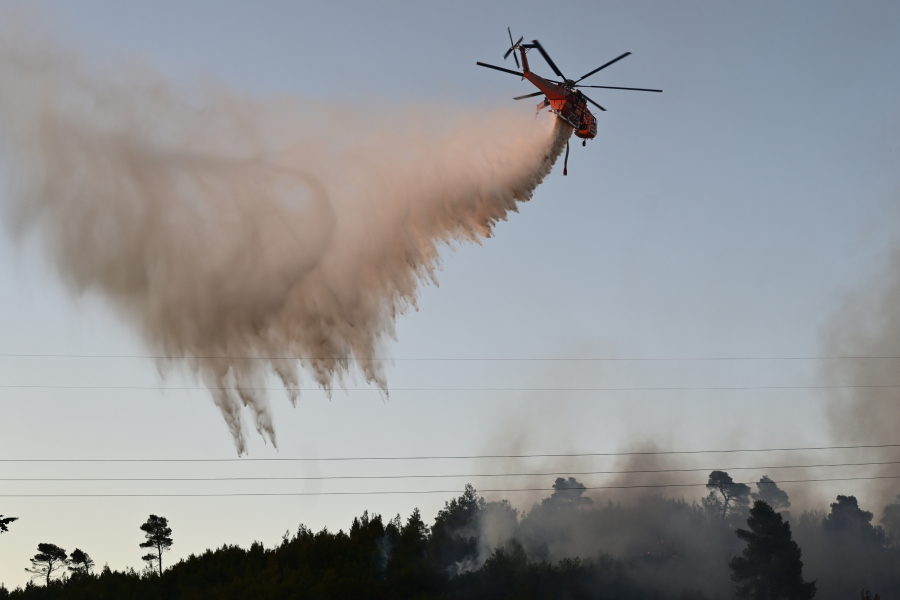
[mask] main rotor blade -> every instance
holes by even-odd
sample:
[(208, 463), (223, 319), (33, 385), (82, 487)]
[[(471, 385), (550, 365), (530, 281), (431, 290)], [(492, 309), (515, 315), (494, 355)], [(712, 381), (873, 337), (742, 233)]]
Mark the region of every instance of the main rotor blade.
[(578, 85), (574, 87), (583, 88), (600, 88), (607, 89), (628, 90), (637, 91), (658, 92), (662, 92), (663, 90), (654, 89), (634, 88), (603, 86), (582, 85)]
[(527, 98), (539, 96), (544, 94), (544, 92), (540, 91), (538, 91), (538, 92), (526, 95), (515, 97), (512, 99), (517, 100), (525, 99)]
[(631, 52), (627, 52), (592, 71), (581, 77), (580, 79), (576, 80), (576, 83), (592, 75), (622, 59), (626, 57), (631, 54)]
[(546, 61), (553, 70), (561, 79), (566, 80), (566, 78), (551, 59), (538, 40), (533, 40), (532, 43), (539, 51), (542, 55)]
[(476, 63), (476, 65), (488, 68), (524, 77), (524, 73), (519, 72), (492, 65), (487, 64), (479, 62)]
[(606, 112), (606, 109), (601, 106), (591, 99), (582, 93), (582, 95), (587, 101), (592, 103), (593, 104), (602, 111)]

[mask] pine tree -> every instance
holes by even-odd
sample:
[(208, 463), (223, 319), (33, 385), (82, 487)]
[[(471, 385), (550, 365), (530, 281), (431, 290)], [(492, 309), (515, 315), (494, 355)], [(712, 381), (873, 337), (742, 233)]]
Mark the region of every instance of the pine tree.
[(0, 533), (8, 532), (8, 525), (19, 519), (16, 517), (5, 517), (2, 515), (0, 515)]
[(81, 575), (85, 575), (90, 573), (95, 564), (92, 558), (85, 552), (77, 548), (70, 554), (69, 561), (69, 570), (74, 573)]
[(172, 529), (168, 527), (168, 523), (166, 517), (160, 517), (151, 514), (148, 519), (140, 528), (145, 534), (146, 541), (140, 544), (140, 548), (151, 548), (155, 550), (157, 554), (149, 553), (141, 558), (151, 566), (151, 569), (155, 562), (161, 577), (162, 575), (162, 553), (169, 550), (173, 543), (173, 539), (170, 537), (172, 533)]
[(67, 563), (67, 554), (65, 550), (53, 544), (47, 543), (38, 543), (38, 552), (30, 560), (32, 567), (24, 569), (28, 572), (32, 573), (34, 577), (44, 577), (47, 585), (49, 586), (53, 573), (65, 567)]
[(791, 504), (787, 493), (778, 487), (777, 483), (764, 474), (756, 484), (758, 492), (751, 493), (752, 500), (763, 500), (768, 504), (777, 512), (789, 508)]
[(752, 508), (747, 522), (750, 530), (737, 529), (736, 535), (748, 544), (741, 556), (731, 559), (732, 580), (736, 583), (735, 591), (736, 597), (742, 600), (810, 600), (816, 593), (815, 582), (803, 582), (801, 550), (792, 537), (790, 525), (764, 501), (756, 500)]
[(711, 472), (706, 486), (710, 491), (707, 497), (702, 500), (703, 506), (712, 514), (717, 515), (724, 521), (733, 516), (744, 513), (749, 503), (750, 487), (742, 483), (735, 483), (727, 472), (715, 470)]

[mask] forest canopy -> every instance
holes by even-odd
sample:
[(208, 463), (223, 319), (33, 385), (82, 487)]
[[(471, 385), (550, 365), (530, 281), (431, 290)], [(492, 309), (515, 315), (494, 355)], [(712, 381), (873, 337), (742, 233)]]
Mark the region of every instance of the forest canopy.
[[(13, 591), (0, 587), (0, 598), (33, 599), (130, 598), (215, 599), (294, 598), (327, 599), (547, 599), (565, 598), (599, 600), (616, 598), (692, 600), (733, 597), (748, 559), (761, 560), (753, 545), (768, 528), (776, 532), (795, 578), (820, 600), (857, 598), (863, 588), (885, 600), (900, 600), (900, 499), (884, 509), (881, 524), (851, 496), (839, 495), (826, 511), (806, 511), (793, 521), (783, 508), (790, 506), (787, 493), (765, 476), (754, 492), (719, 471), (710, 474), (709, 494), (700, 504), (649, 493), (625, 504), (593, 501), (575, 478), (556, 480), (553, 493), (522, 514), (507, 501), (487, 501), (470, 485), (446, 504), (429, 525), (417, 509), (404, 519), (363, 512), (346, 530), (314, 532), (302, 525), (271, 549), (255, 542), (249, 548), (227, 545), (188, 557), (162, 569), (157, 559), (140, 570), (93, 569), (93, 561), (83, 550), (60, 577), (47, 575)], [(765, 558), (770, 572), (779, 572), (778, 553)], [(164, 537), (169, 540), (179, 532), (173, 524)]]

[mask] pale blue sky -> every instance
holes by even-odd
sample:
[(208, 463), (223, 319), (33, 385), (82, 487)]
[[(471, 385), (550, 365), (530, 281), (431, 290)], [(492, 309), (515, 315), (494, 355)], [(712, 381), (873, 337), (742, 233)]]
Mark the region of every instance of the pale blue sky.
[[(527, 205), (484, 244), (446, 252), (439, 288), (425, 286), (418, 311), (400, 319), (394, 358), (654, 357), (817, 356), (820, 332), (846, 297), (877, 273), (896, 238), (900, 117), (900, 5), (893, 2), (685, 2), (569, 3), (565, 12), (551, 2), (281, 2), (57, 0), (48, 4), (37, 26), (84, 50), (90, 62), (108, 65), (124, 57), (142, 59), (183, 86), (207, 79), (252, 95), (287, 94), (368, 104), (494, 106), (531, 91), (527, 82), (474, 66), (478, 60), (502, 65), (507, 26), (527, 39), (539, 38), (566, 74), (580, 75), (628, 50), (635, 54), (594, 77), (594, 84), (662, 88), (663, 94), (595, 90), (591, 96), (609, 110), (599, 115), (599, 136), (585, 148), (573, 145), (566, 179), (557, 168)], [(806, 391), (567, 393), (396, 392), (385, 403), (377, 393), (308, 394), (296, 410), (277, 394), (272, 397), (281, 457), (614, 451), (654, 443), (664, 449), (789, 446), (829, 442), (820, 394)], [(228, 499), (0, 499), (0, 513), (22, 518), (0, 540), (0, 580), (11, 586), (26, 582), (27, 557), (44, 541), (85, 549), (102, 565), (141, 567), (138, 526), (150, 512), (170, 517), (176, 541), (170, 560), (223, 543), (274, 542), (298, 525), (344, 527), (364, 509), (405, 516), (417, 505), (429, 519), (450, 495)], [(218, 412), (204, 392), (97, 392), (0, 389), (0, 458), (232, 458), (235, 450)], [(815, 362), (590, 363), (398, 362), (387, 371), (391, 387), (595, 387), (807, 385), (817, 383)], [(146, 355), (140, 339), (98, 297), (71, 299), (30, 239), (17, 246), (0, 240), (0, 353)], [(5, 476), (154, 476), (446, 472), (469, 473), (509, 466), (472, 464), (143, 466), (6, 465)], [(0, 385), (159, 385), (153, 362), (142, 359), (64, 359), (0, 357)], [(33, 484), (2, 482), (4, 493), (290, 490), (461, 489), (466, 480), (436, 482), (291, 484)], [(821, 504), (840, 487), (823, 485), (789, 492)], [(527, 468), (622, 466), (608, 461), (527, 464)], [(251, 458), (277, 455), (250, 435)], [(510, 496), (523, 509), (535, 498)], [(776, 411), (779, 420), (760, 420), (764, 410)], [(699, 458), (698, 467), (729, 466)], [(540, 74), (550, 70), (536, 57), (533, 67)]]

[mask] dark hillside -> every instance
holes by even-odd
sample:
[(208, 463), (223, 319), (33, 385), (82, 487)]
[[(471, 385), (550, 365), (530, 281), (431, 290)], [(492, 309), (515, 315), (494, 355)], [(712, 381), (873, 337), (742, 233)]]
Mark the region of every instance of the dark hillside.
[[(747, 506), (741, 503), (733, 515), (716, 502), (715, 489), (702, 505), (650, 495), (627, 505), (609, 503), (598, 507), (582, 496), (583, 488), (564, 481), (555, 493), (522, 516), (506, 502), (487, 502), (470, 486), (441, 510), (432, 526), (426, 525), (417, 509), (404, 523), (399, 516), (385, 522), (379, 514), (356, 517), (347, 531), (312, 531), (302, 525), (274, 548), (226, 546), (186, 558), (159, 573), (154, 569), (70, 573), (45, 585), (32, 584), (12, 592), (0, 587), (0, 597), (27, 600), (198, 599), (420, 600), (433, 599), (598, 600), (613, 599), (696, 600), (733, 597), (737, 573), (733, 559), (742, 554), (773, 572), (779, 571), (779, 559), (747, 550), (743, 538), (764, 540), (766, 533), (735, 535), (735, 529), (747, 527)], [(892, 505), (885, 510), (884, 526), (872, 525), (872, 513), (859, 509), (856, 497), (840, 495), (829, 512), (805, 513), (792, 525), (761, 499), (753, 506), (764, 507), (787, 547), (798, 548), (792, 560), (796, 581), (817, 581), (817, 599), (857, 598), (863, 587), (885, 600), (900, 599), (900, 550)]]

